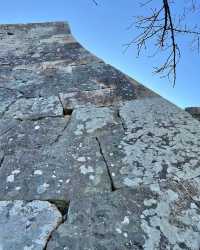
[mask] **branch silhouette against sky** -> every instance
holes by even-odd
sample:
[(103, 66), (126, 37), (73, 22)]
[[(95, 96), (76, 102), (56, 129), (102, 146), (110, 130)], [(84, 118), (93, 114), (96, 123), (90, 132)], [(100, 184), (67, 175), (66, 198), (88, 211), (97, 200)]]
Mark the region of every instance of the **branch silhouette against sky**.
[[(177, 76), (177, 66), (181, 57), (181, 39), (179, 35), (188, 36), (190, 40), (190, 45), (192, 49), (199, 53), (200, 47), (200, 26), (196, 24), (189, 25), (188, 19), (193, 15), (200, 14), (200, 0), (189, 0), (183, 1), (182, 13), (176, 13), (176, 5), (175, 1), (169, 0), (147, 0), (139, 4), (141, 8), (147, 8), (146, 15), (139, 16), (135, 12), (134, 20), (129, 27), (130, 30), (133, 26), (137, 28), (139, 34), (126, 44), (125, 45), (125, 51), (131, 46), (136, 45), (137, 49), (137, 55), (140, 56), (143, 52), (147, 52), (148, 56), (158, 56), (163, 58), (163, 62), (160, 64), (154, 67), (154, 73), (158, 74), (162, 77), (167, 77), (175, 87)], [(98, 4), (97, 0), (92, 0), (96, 6)], [(152, 54), (152, 44), (154, 48), (154, 52)]]

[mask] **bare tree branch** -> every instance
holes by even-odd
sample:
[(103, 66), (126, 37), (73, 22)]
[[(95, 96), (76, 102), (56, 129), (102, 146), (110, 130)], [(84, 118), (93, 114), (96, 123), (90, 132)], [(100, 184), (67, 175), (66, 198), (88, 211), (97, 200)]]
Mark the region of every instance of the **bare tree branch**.
[[(137, 16), (135, 26), (141, 31), (137, 37), (136, 37), (126, 45), (125, 50), (126, 50), (135, 43), (137, 47), (138, 57), (144, 49), (149, 51), (149, 42), (154, 41), (154, 46), (156, 49), (155, 55), (159, 53), (163, 53), (168, 54), (163, 64), (154, 68), (155, 73), (161, 74), (161, 77), (167, 77), (172, 80), (174, 86), (175, 86), (177, 77), (177, 65), (180, 61), (181, 53), (179, 45), (177, 41), (177, 34), (188, 35), (192, 37), (192, 47), (199, 52), (200, 44), (200, 29), (198, 25), (196, 25), (193, 27), (189, 27), (185, 24), (182, 24), (188, 14), (200, 11), (200, 7), (195, 0), (188, 0), (189, 4), (184, 8), (183, 14), (179, 15), (178, 19), (177, 21), (175, 13), (173, 13), (172, 8), (173, 0), (160, 0), (160, 7), (155, 9), (149, 8), (152, 14), (145, 16)], [(140, 4), (141, 7), (147, 6), (153, 2), (153, 0), (148, 0)], [(131, 23), (130, 29), (133, 25)]]
[(96, 0), (92, 0), (95, 5), (98, 5), (98, 2)]

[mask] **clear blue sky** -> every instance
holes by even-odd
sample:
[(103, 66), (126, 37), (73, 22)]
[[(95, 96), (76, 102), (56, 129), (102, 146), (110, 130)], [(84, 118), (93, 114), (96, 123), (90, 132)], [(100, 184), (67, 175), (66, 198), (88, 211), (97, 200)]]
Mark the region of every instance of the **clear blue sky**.
[[(127, 28), (133, 19), (132, 17), (138, 14), (141, 14), (143, 10), (139, 8), (136, 0), (99, 0), (99, 5), (95, 6), (91, 0), (7, 0), (5, 1), (1, 0), (1, 6), (0, 23), (20, 23), (50, 21), (60, 21), (65, 20), (69, 22), (73, 34), (85, 47), (98, 56), (119, 69), (128, 74), (132, 77), (171, 101), (182, 107), (189, 106), (200, 106), (200, 85), (199, 81), (200, 69), (200, 54), (199, 56), (192, 52), (187, 48), (183, 49), (182, 60), (178, 68), (178, 80), (174, 89), (167, 79), (161, 79), (157, 76), (152, 74), (152, 66), (155, 65), (158, 59), (154, 58), (143, 57), (136, 59), (136, 49), (130, 49), (124, 54), (122, 45), (130, 41), (135, 36), (136, 32), (134, 29), (128, 31)], [(181, 6), (179, 6), (176, 11), (178, 11)]]

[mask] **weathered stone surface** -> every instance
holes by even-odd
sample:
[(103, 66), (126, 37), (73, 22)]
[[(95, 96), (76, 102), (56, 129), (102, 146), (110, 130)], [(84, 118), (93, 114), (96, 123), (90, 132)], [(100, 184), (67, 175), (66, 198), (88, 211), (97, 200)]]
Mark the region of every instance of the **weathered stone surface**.
[(62, 116), (63, 114), (63, 109), (58, 97), (54, 96), (51, 96), (47, 98), (39, 97), (41, 98), (29, 98), (31, 99), (21, 98), (19, 99), (11, 105), (10, 106), (8, 110), (4, 113), (4, 118), (13, 118), (21, 120), (28, 119), (36, 120), (42, 118), (47, 117), (51, 117)]
[(104, 133), (104, 131), (112, 130), (113, 129), (117, 126), (118, 127), (119, 126), (118, 121), (117, 114), (114, 108), (110, 107), (103, 107), (89, 106), (87, 107), (78, 109), (73, 112), (73, 116), (70, 123), (70, 127), (72, 128), (72, 133), (78, 136), (83, 135), (87, 136), (89, 134), (93, 134), (91, 135), (96, 136), (100, 133)]
[(97, 64), (93, 63), (89, 64), (84, 65), (78, 65), (75, 67), (73, 69), (74, 86), (77, 86), (78, 89), (82, 91), (85, 90), (93, 90), (93, 86), (97, 84), (105, 88), (107, 87), (115, 89), (115, 93), (121, 98), (119, 99), (128, 100), (142, 98), (149, 96), (155, 97), (156, 95), (155, 93), (149, 90), (134, 80), (121, 73), (120, 71), (107, 64), (103, 63), (99, 63)]
[(47, 97), (57, 95), (61, 92), (68, 91), (73, 88), (72, 75), (72, 67), (67, 61), (63, 60), (57, 61), (50, 61), (33, 64), (24, 65), (20, 65), (7, 69), (2, 70), (0, 77), (0, 86), (9, 88), (17, 90), (24, 94), (25, 97), (42, 97), (40, 96)]
[(11, 89), (5, 88), (1, 88), (0, 86), (0, 104), (1, 102), (0, 109), (0, 118), (1, 118), (9, 107), (11, 105), (21, 96), (19, 93)]
[(125, 131), (122, 130), (117, 133), (110, 132), (100, 137), (100, 140), (103, 152), (110, 169), (115, 186), (119, 188), (125, 186), (134, 187), (143, 184), (147, 184), (156, 183), (160, 180), (169, 178), (194, 181), (195, 180), (200, 184), (198, 180), (200, 159), (200, 127), (199, 122), (194, 120), (190, 115), (164, 100), (160, 98), (151, 98), (149, 99), (139, 100), (123, 103), (120, 108), (120, 114)]
[(110, 250), (141, 249), (150, 250), (171, 249), (175, 250), (188, 249), (199, 249), (200, 245), (199, 237), (200, 229), (199, 222), (200, 216), (198, 207), (192, 200), (188, 200), (187, 194), (183, 193), (180, 184), (173, 183), (161, 183), (160, 186), (152, 185), (130, 190), (126, 189), (112, 193), (107, 193), (85, 197), (79, 197), (71, 202), (67, 221), (58, 228), (53, 234), (47, 246), (48, 250), (59, 249), (106, 249)]
[(190, 113), (193, 117), (200, 121), (200, 107), (189, 107), (185, 109), (186, 111)]
[(54, 143), (59, 137), (63, 132), (69, 122), (70, 116), (66, 116), (64, 117), (49, 117), (33, 121), (28, 120), (20, 121), (13, 119), (4, 119), (0, 120), (0, 149), (4, 151), (7, 154), (11, 154), (18, 150), (23, 149), (34, 149), (39, 148), (46, 145), (50, 145)]
[(45, 201), (34, 201), (30, 202), (18, 201), (0, 201), (0, 249), (5, 250), (26, 250), (30, 249), (39, 250), (43, 250), (52, 232), (62, 221), (62, 217), (60, 213), (55, 206)]
[(98, 143), (95, 138), (75, 138), (66, 135), (53, 145), (42, 147), (38, 149), (19, 149), (11, 155), (5, 155), (0, 170), (0, 200), (20, 199), (21, 200), (32, 200), (36, 199), (45, 200), (60, 200), (69, 201), (72, 197), (78, 193), (90, 193), (102, 191), (111, 191), (111, 186), (105, 163), (99, 149)]
[[(17, 25), (4, 25), (0, 26), (0, 153), (0, 249), (4, 250), (13, 249), (46, 249), (46, 244), (49, 240), (47, 249), (84, 250), (166, 249), (179, 250), (183, 249), (199, 250), (200, 220), (200, 177), (199, 173), (200, 161), (200, 124), (192, 116), (163, 99), (150, 90), (85, 50), (73, 37), (67, 23), (58, 22), (52, 23)], [(66, 221), (56, 229), (61, 220), (61, 214), (45, 200), (53, 202), (58, 206)], [(69, 202), (70, 206), (68, 217), (66, 206)]]
[(103, 106), (109, 106), (114, 105), (114, 104), (119, 102), (121, 98), (116, 93), (115, 89), (105, 88), (105, 89), (86, 91), (72, 92), (64, 94), (62, 92), (60, 95), (60, 99), (62, 103), (64, 110), (72, 110), (75, 108), (83, 107), (88, 105)]
[(69, 27), (67, 23), (58, 23), (51, 24), (47, 23), (45, 24), (11, 25), (12, 26), (2, 25), (1, 28), (1, 35), (0, 44), (1, 48), (0, 55), (0, 63), (3, 65), (15, 65), (35, 63), (47, 61), (61, 60), (65, 59), (72, 63), (76, 62), (83, 63), (94, 60), (97, 61), (96, 57), (84, 49), (73, 37), (70, 32)]

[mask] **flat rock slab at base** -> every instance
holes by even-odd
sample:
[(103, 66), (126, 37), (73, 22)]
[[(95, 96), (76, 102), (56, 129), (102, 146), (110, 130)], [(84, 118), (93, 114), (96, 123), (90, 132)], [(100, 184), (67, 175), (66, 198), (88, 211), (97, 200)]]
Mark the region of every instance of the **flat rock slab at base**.
[(34, 201), (30, 202), (18, 201), (0, 201), (0, 250), (43, 250), (53, 230), (55, 230), (62, 221), (62, 217), (60, 213), (55, 206), (45, 201)]
[(187, 249), (198, 250), (200, 246), (200, 241), (199, 237), (200, 231), (200, 210), (181, 189), (181, 184), (173, 183), (162, 183), (159, 185), (151, 185), (148, 187), (143, 187), (136, 189), (124, 189), (111, 193), (107, 193), (83, 197), (79, 197), (70, 203), (68, 218), (66, 222), (58, 227), (58, 228), (53, 234), (47, 246), (47, 250), (76, 250), (139, 250), (143, 249), (148, 250), (156, 250), (165, 249), (178, 250)]

